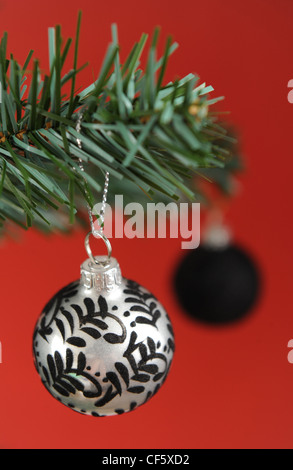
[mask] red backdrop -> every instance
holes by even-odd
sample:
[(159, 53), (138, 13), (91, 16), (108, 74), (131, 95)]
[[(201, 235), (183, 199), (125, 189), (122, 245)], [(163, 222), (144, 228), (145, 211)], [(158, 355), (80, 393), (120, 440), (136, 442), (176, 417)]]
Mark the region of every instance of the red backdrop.
[[(293, 76), (291, 52), (293, 44), (292, 27), (293, 3), (289, 0), (212, 0), (150, 1), (142, 3), (132, 0), (105, 2), (67, 0), (42, 3), (32, 0), (24, 2), (0, 1), (1, 29), (9, 32), (9, 50), (22, 62), (30, 48), (34, 48), (43, 68), (47, 68), (47, 28), (60, 22), (65, 37), (74, 35), (78, 8), (83, 9), (80, 55), (80, 63), (90, 60), (96, 76), (110, 37), (110, 24), (118, 23), (120, 40), (124, 51), (128, 51), (143, 31), (151, 33), (156, 25), (162, 26), (162, 41), (170, 32), (180, 46), (170, 62), (168, 75), (170, 79), (193, 72), (215, 88), (215, 96), (225, 95), (221, 109), (230, 111), (229, 121), (237, 128), (247, 169), (242, 178), (241, 191), (231, 203), (227, 217), (237, 240), (251, 252), (261, 268), (264, 280), (262, 296), (257, 306), (246, 320), (236, 325), (220, 329), (205, 327), (187, 319), (176, 302), (170, 281), (177, 262), (182, 255), (180, 240), (112, 240), (113, 249), (126, 277), (134, 278), (156, 294), (169, 312), (175, 328), (177, 349), (170, 375), (162, 389), (147, 405), (125, 415), (101, 419), (82, 416), (65, 407), (52, 398), (41, 384), (33, 365), (31, 350), (31, 337), (35, 322), (44, 304), (61, 287), (79, 276), (79, 266), (85, 257), (83, 244), (84, 232), (76, 231), (72, 236), (54, 235), (47, 237), (32, 230), (20, 233), (19, 240), (0, 240), (1, 269), (0, 338), (2, 346), (2, 362), (0, 366), (0, 448), (147, 448), (222, 448), (291, 447), (293, 440), (293, 365), (287, 361), (287, 343), (293, 336), (291, 269), (292, 261), (291, 183), (293, 169), (292, 148), (293, 105), (287, 101), (287, 83)], [(93, 78), (90, 67), (82, 76), (85, 84)]]

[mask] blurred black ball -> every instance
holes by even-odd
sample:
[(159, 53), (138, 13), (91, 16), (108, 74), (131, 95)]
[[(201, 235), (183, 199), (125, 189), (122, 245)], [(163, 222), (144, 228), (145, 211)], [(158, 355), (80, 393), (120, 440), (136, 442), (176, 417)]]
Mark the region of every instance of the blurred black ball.
[(179, 303), (185, 311), (195, 319), (212, 324), (219, 324), (230, 323), (240, 319), (248, 313), (254, 305), (258, 297), (260, 289), (260, 277), (257, 266), (248, 254), (238, 247), (232, 244), (222, 248), (213, 248), (202, 246), (187, 252), (177, 268), (174, 278), (174, 287)]

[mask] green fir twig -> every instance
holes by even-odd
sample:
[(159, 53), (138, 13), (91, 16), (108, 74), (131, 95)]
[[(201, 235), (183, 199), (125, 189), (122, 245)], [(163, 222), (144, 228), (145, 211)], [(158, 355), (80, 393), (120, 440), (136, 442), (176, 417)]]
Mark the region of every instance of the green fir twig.
[[(162, 57), (157, 58), (157, 49), (159, 30), (155, 30), (147, 55), (146, 70), (140, 69), (140, 59), (145, 49), (148, 35), (143, 34), (122, 65), (120, 59), (117, 26), (112, 25), (112, 42), (107, 50), (99, 75), (94, 83), (76, 93), (76, 78), (84, 66), (78, 68), (78, 46), (80, 33), (81, 17), (79, 13), (75, 38), (73, 68), (65, 73), (66, 59), (73, 40), (62, 41), (60, 25), (49, 29), (50, 72), (42, 76), (38, 62), (31, 51), (22, 67), (11, 54), (7, 60), (7, 32), (2, 37), (0, 48), (0, 227), (10, 220), (25, 228), (34, 225), (63, 228), (65, 220), (57, 217), (57, 210), (62, 211), (67, 208), (70, 223), (74, 223), (74, 216), (86, 198), (91, 206), (94, 201), (93, 195), (102, 190), (96, 173), (109, 171), (112, 181), (131, 183), (153, 198), (165, 197), (177, 200), (183, 195), (191, 200), (196, 196), (192, 183), (192, 176), (201, 168), (225, 168), (226, 150), (219, 143), (219, 138), (226, 139), (226, 133), (210, 114), (209, 107), (223, 98), (209, 99), (212, 87), (201, 84), (195, 75), (189, 74), (181, 79), (163, 84), (168, 60), (178, 45), (168, 37)], [(78, 113), (83, 108), (84, 112), (80, 135), (75, 130)], [(81, 172), (78, 163), (79, 157), (84, 161), (85, 172)], [(26, 73), (33, 59), (32, 74), (28, 81)], [(69, 97), (64, 96), (63, 88), (69, 84)], [(82, 143), (82, 150), (77, 145), (78, 135)]]

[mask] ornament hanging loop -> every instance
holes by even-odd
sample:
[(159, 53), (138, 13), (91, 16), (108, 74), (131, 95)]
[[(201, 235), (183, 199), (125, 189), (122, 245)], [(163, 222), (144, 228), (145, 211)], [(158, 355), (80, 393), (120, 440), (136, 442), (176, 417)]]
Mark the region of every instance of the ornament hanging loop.
[[(91, 231), (86, 235), (85, 242), (85, 247), (88, 255), (90, 259), (93, 264), (98, 265), (106, 266), (110, 264), (112, 249), (111, 245), (107, 237), (103, 234), (104, 226), (104, 220), (106, 204), (109, 181), (109, 172), (106, 172), (105, 177), (105, 181), (102, 200), (102, 207), (99, 214), (97, 216), (100, 226), (99, 230), (96, 230), (94, 225), (92, 209), (87, 201), (87, 206), (90, 223), (91, 227)], [(90, 247), (89, 240), (90, 235), (92, 235), (96, 238), (102, 238), (106, 245), (108, 253), (107, 260), (103, 261), (96, 259), (93, 255)], [(83, 110), (79, 113), (76, 124), (76, 130), (79, 135), (81, 131), (81, 125), (84, 113), (87, 108), (83, 108)], [(77, 144), (80, 150), (82, 149), (82, 141), (78, 136), (77, 140)], [(81, 158), (79, 158), (79, 166), (82, 172), (84, 172), (83, 162)]]
[[(111, 257), (112, 253), (112, 249), (111, 244), (107, 237), (106, 237), (102, 232), (98, 231), (93, 232), (91, 231), (86, 235), (85, 240), (85, 248), (90, 259), (94, 264), (102, 265), (105, 266), (109, 264)], [(107, 248), (107, 259), (104, 261), (99, 261), (93, 256), (89, 241), (90, 235), (94, 235), (95, 239), (100, 237), (104, 242)]]

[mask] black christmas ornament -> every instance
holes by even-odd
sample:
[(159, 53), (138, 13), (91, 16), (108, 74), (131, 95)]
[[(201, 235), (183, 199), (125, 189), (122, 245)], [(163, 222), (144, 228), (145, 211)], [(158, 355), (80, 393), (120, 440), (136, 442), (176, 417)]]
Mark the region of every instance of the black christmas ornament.
[(211, 324), (225, 324), (239, 320), (248, 314), (256, 303), (260, 290), (260, 275), (256, 264), (250, 255), (242, 248), (231, 242), (228, 230), (224, 227), (214, 227), (209, 231), (202, 244), (197, 248), (187, 252), (177, 267), (174, 278), (174, 288), (179, 302), (186, 313), (196, 320)]

